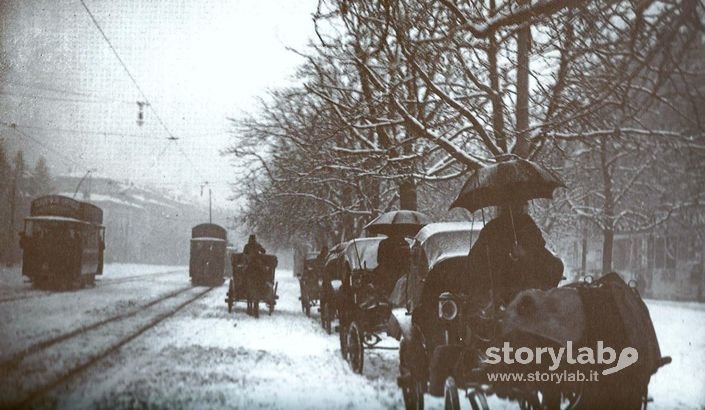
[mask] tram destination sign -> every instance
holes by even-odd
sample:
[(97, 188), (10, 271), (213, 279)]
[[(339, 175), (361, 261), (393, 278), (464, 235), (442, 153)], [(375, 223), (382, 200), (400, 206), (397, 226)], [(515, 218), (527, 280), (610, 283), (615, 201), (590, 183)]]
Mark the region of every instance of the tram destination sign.
[(57, 216), (81, 219), (81, 202), (64, 196), (56, 195), (48, 195), (36, 199), (32, 202), (30, 212), (31, 216)]

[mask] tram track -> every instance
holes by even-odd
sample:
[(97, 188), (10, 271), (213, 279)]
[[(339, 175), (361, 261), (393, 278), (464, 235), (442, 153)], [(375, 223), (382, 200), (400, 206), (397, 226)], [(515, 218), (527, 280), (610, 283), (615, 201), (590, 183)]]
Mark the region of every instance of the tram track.
[(128, 312), (115, 315), (78, 328), (72, 331), (47, 339), (37, 342), (5, 359), (0, 359), (0, 371), (4, 369), (17, 367), (24, 358), (54, 345), (113, 322), (132, 317), (157, 304), (169, 299), (177, 296), (193, 288), (192, 286), (187, 286), (161, 296)]
[(154, 278), (177, 273), (181, 273), (188, 272), (184, 269), (175, 270), (164, 272), (160, 272), (143, 274), (127, 276), (126, 277), (101, 279), (96, 282), (96, 284), (115, 284), (129, 282), (143, 279), (148, 278)]
[(0, 304), (8, 303), (11, 302), (21, 300), (31, 299), (43, 296), (47, 296), (52, 294), (51, 292), (41, 291), (36, 291), (41, 293), (34, 294), (34, 293), (27, 295), (17, 295), (9, 297), (1, 298), (0, 299)]
[[(13, 403), (3, 403), (0, 399), (0, 407), (26, 408), (45, 397), (51, 390), (66, 383), (79, 374), (85, 371), (120, 348), (203, 297), (218, 287), (210, 287), (195, 293), (176, 305), (162, 311), (156, 312), (153, 317), (135, 327), (131, 327), (115, 341), (101, 347), (97, 353), (82, 356), (75, 360), (73, 365), (65, 366), (59, 375), (30, 388), (25, 388), (21, 399)], [(0, 371), (5, 379), (14, 372), (23, 375), (27, 372), (21, 367), (24, 361), (44, 355), (46, 360), (52, 360), (52, 348), (90, 334), (107, 329), (106, 325), (123, 321), (135, 317), (151, 308), (194, 289), (190, 286), (178, 290), (151, 301), (138, 309), (105, 319), (64, 334), (37, 343), (5, 360), (0, 363)], [(38, 373), (42, 370), (31, 369)], [(97, 339), (105, 335), (96, 335)], [(81, 345), (79, 339), (76, 344)]]
[[(177, 273), (184, 273), (183, 269), (179, 270), (176, 270), (164, 272), (159, 272), (135, 275), (117, 278), (101, 279), (97, 281), (95, 286), (101, 285), (102, 286), (107, 286), (145, 279), (159, 277), (167, 275), (171, 275)], [(26, 294), (7, 296), (9, 297), (0, 297), (0, 304), (9, 303), (15, 301), (27, 300), (45, 296), (50, 296), (60, 294), (61, 291), (51, 291), (36, 289), (22, 291)]]

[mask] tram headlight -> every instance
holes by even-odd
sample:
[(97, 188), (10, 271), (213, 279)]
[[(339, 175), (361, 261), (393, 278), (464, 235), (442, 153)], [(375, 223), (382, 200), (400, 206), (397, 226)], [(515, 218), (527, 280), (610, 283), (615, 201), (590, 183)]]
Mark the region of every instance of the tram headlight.
[(458, 306), (451, 293), (445, 292), (439, 296), (438, 307), (438, 315), (441, 320), (451, 321), (455, 319), (458, 315), (459, 311)]

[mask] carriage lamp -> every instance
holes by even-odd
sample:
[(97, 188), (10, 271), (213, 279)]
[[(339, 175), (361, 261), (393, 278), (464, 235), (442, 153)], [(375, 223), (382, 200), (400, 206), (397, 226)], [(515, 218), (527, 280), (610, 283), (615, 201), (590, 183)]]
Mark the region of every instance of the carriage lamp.
[(439, 296), (438, 307), (438, 312), (439, 318), (443, 320), (450, 321), (454, 320), (458, 315), (459, 310), (456, 302), (450, 292), (444, 292)]

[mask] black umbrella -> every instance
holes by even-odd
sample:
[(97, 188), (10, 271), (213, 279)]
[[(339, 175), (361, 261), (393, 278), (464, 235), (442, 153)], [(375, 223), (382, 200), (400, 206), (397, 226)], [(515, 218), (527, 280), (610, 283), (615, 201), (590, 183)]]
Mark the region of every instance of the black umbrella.
[(388, 235), (396, 233), (406, 236), (413, 236), (424, 226), (431, 223), (430, 217), (420, 212), (408, 210), (400, 210), (383, 213), (364, 227), (371, 234), (383, 234)]
[(560, 179), (549, 171), (537, 164), (527, 160), (517, 158), (499, 162), (489, 166), (481, 168), (473, 172), (450, 207), (462, 207), (472, 212), (488, 206), (498, 206), (514, 202), (522, 202), (539, 198), (552, 198), (553, 192), (556, 188), (565, 186)]

